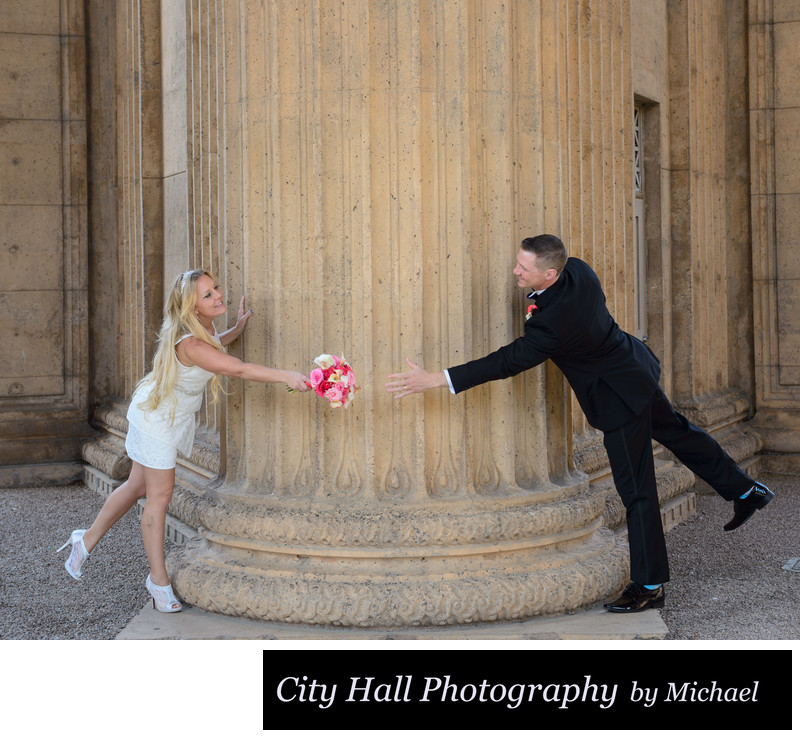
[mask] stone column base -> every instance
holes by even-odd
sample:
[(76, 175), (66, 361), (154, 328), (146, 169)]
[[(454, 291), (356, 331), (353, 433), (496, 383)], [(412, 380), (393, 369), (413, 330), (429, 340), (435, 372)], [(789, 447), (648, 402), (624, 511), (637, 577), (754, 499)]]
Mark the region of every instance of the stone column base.
[(266, 621), (352, 627), (435, 626), (524, 619), (578, 610), (614, 593), (628, 577), (628, 551), (625, 542), (600, 524), (604, 495), (589, 491), (567, 499), (486, 510), (461, 509), (458, 514), (436, 509), (406, 512), (390, 508), (299, 511), (273, 504), (201, 501), (199, 516), (215, 528), (198, 526), (199, 535), (171, 553), (168, 563), (173, 587), (183, 600), (208, 611)]
[(797, 474), (800, 470), (800, 413), (792, 409), (783, 409), (761, 408), (749, 425), (750, 430), (758, 435), (762, 442), (761, 453), (759, 457), (760, 471), (770, 473)]

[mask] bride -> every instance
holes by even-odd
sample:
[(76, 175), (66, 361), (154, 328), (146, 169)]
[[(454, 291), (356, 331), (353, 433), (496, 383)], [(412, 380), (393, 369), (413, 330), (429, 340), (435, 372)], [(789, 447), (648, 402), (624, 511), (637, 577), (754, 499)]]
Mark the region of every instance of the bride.
[(173, 593), (165, 565), (164, 540), (166, 513), (173, 493), (177, 452), (188, 456), (193, 444), (196, 412), (200, 409), (205, 387), (210, 381), (213, 399), (217, 401), (220, 391), (220, 375), (267, 383), (285, 383), (290, 390), (309, 391), (309, 378), (297, 371), (276, 369), (241, 361), (222, 350), (243, 332), (253, 310), (247, 310), (242, 296), (235, 326), (221, 334), (217, 333), (212, 321), (227, 312), (222, 293), (212, 275), (203, 269), (186, 271), (177, 277), (167, 299), (152, 370), (137, 384), (127, 414), (129, 428), (125, 448), (133, 463), (128, 479), (107, 498), (90, 528), (75, 530), (59, 551), (71, 544), (71, 552), (65, 564), (66, 571), (76, 580), (80, 580), (84, 565), (100, 539), (142, 496), (146, 500), (141, 522), (143, 543), (151, 570), (145, 584), (153, 599), (153, 606), (162, 612), (179, 612), (182, 606)]

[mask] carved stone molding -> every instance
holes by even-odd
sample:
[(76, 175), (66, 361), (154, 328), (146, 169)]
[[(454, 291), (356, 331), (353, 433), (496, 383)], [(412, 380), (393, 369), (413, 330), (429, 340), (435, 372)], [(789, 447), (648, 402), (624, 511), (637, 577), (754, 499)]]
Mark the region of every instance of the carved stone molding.
[(628, 565), (626, 544), (606, 529), (596, 529), (576, 539), (539, 547), (534, 540), (494, 551), (458, 547), (401, 552), (364, 547), (346, 552), (333, 548), (313, 553), (260, 551), (252, 545), (246, 550), (210, 540), (205, 532), (173, 552), (169, 561), (173, 585), (182, 599), (209, 611), (270, 621), (356, 627), (425, 626), (522, 619), (576, 610), (612, 593), (626, 575)]
[(552, 498), (534, 502), (527, 500), (495, 502), (466, 501), (462, 503), (409, 506), (374, 502), (335, 503), (310, 505), (268, 497), (249, 500), (212, 492), (200, 495), (180, 487), (176, 490), (174, 502), (181, 510), (181, 517), (196, 529), (205, 528), (210, 534), (249, 540), (258, 547), (261, 541), (279, 546), (324, 546), (413, 547), (456, 545), (477, 545), (549, 536), (554, 540), (592, 527), (601, 515), (604, 503), (602, 494), (583, 486), (568, 498)]
[(627, 573), (627, 547), (601, 525), (606, 492), (590, 488), (586, 480), (576, 487), (555, 489), (528, 498), (407, 505), (360, 501), (312, 505), (272, 498), (250, 498), (218, 491), (195, 492), (187, 487), (178, 487), (171, 511), (198, 529), (198, 536), (172, 552), (168, 563), (174, 588), (185, 601), (211, 611), (271, 621), (364, 627), (440, 625), (526, 618), (583, 607), (613, 592)]
[(687, 400), (679, 397), (674, 400), (674, 407), (692, 422), (705, 429), (710, 430), (716, 427), (733, 424), (746, 418), (750, 410), (751, 403), (743, 392), (731, 389), (721, 392), (714, 393), (702, 398)]

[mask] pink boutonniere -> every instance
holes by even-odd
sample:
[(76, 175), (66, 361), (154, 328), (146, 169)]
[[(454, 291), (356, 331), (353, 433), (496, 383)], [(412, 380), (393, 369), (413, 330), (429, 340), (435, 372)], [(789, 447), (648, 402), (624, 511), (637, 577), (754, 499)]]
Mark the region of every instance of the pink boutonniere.
[(533, 314), (537, 311), (538, 311), (538, 307), (534, 304), (530, 304), (527, 309), (526, 320), (530, 319)]

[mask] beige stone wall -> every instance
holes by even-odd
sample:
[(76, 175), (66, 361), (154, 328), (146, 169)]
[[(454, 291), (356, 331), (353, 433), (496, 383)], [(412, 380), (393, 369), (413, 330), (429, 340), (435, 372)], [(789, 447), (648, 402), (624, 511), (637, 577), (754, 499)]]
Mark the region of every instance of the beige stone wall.
[(741, 419), (749, 408), (753, 374), (745, 358), (753, 352), (749, 326), (750, 259), (747, 238), (749, 223), (744, 206), (747, 194), (746, 165), (747, 129), (743, 111), (746, 65), (742, 55), (746, 13), (744, 3), (700, 3), (691, 1), (634, 3), (632, 9), (636, 40), (633, 47), (633, 90), (644, 109), (649, 331), (649, 344), (663, 360), (665, 389), (702, 425), (711, 427), (730, 418)]
[(726, 149), (728, 138), (726, 95), (727, 54), (726, 11), (725, 3), (701, 3), (687, 0), (670, 4), (669, 27), (671, 77), (669, 162), (671, 220), (674, 394), (688, 403), (697, 403), (728, 389), (728, 291), (737, 286), (728, 284), (726, 265), (729, 232), (726, 203), (728, 190)]
[(121, 346), (119, 371), (122, 376), (121, 396), (128, 397), (136, 383), (148, 369), (161, 319), (164, 300), (163, 246), (164, 242), (163, 112), (161, 69), (160, 3), (156, 0), (126, 1), (118, 4), (116, 16), (116, 99), (118, 210), (119, 233), (118, 266)]
[(86, 4), (86, 25), (88, 85), (91, 103), (88, 107), (88, 169), (90, 210), (88, 270), (90, 314), (89, 327), (89, 352), (85, 358), (89, 366), (89, 398), (92, 411), (105, 397), (125, 395), (126, 388), (119, 328), (121, 317), (118, 212), (116, 84), (116, 3), (109, 3), (104, 0), (89, 0)]
[[(238, 304), (227, 271), (227, 236), (225, 226), (225, 200), (222, 168), (224, 143), (221, 122), (224, 116), (225, 97), (218, 89), (225, 65), (216, 63), (222, 41), (215, 15), (202, 3), (162, 3), (160, 16), (162, 47), (164, 180), (163, 232), (164, 236), (163, 267), (166, 291), (172, 278), (186, 269), (203, 267), (210, 270), (228, 290), (229, 304), (234, 315)], [(201, 413), (200, 426), (214, 444), (219, 445), (220, 408), (207, 401)]]
[(4, 344), (0, 364), (0, 484), (74, 478), (79, 474), (78, 455), (81, 438), (88, 434), (87, 297), (87, 153), (84, 12), (82, 2), (4, 0), (0, 8), (0, 166), (0, 254), (0, 332)]
[(670, 205), (669, 191), (670, 181), (669, 157), (670, 133), (669, 97), (670, 77), (668, 30), (668, 4), (666, 0), (654, 2), (632, 2), (631, 7), (631, 27), (633, 31), (631, 46), (631, 82), (633, 94), (633, 103), (641, 106), (642, 113), (645, 232), (647, 247), (645, 255), (646, 265), (647, 336), (648, 344), (661, 360), (663, 369), (662, 385), (668, 394), (672, 394), (673, 375), (672, 358), (673, 345), (672, 324), (672, 281), (669, 277), (672, 257), (669, 221)]
[(799, 290), (797, 248), (800, 238), (798, 165), (800, 161), (800, 96), (797, 71), (798, 39), (800, 32), (800, 6), (791, 2), (762, 3), (750, 2), (749, 31), (750, 56), (749, 77), (751, 196), (755, 331), (755, 364), (758, 410), (754, 424), (764, 439), (766, 464), (773, 468), (796, 470), (798, 463), (798, 401), (800, 394), (798, 301)]

